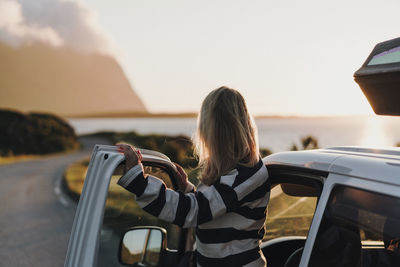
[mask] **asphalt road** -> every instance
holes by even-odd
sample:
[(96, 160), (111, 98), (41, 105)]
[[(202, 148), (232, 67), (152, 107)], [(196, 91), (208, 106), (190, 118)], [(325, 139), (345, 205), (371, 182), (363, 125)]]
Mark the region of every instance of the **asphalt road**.
[(82, 139), (85, 147), (81, 152), (46, 157), (39, 159), (0, 166), (0, 266), (35, 266), (48, 267), (63, 266), (75, 212), (77, 205), (62, 193), (59, 186), (62, 173), (69, 164), (89, 156), (95, 143), (105, 144), (104, 140)]

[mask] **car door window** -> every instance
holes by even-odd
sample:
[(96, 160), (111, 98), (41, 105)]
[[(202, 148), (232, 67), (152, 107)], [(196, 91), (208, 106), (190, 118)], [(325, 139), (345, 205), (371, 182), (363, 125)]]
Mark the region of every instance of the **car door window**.
[(323, 266), (327, 267), (332, 266), (400, 266), (400, 199), (398, 198), (355, 188), (343, 186), (337, 186), (332, 191), (319, 228), (310, 260), (309, 266)]
[(268, 214), (266, 222), (266, 233), (263, 240), (265, 241), (280, 237), (293, 236), (307, 236), (308, 231), (315, 211), (317, 200), (317, 196), (312, 196), (302, 195), (298, 192), (299, 195), (290, 195), (286, 189), (294, 186), (298, 188), (303, 188), (303, 190), (307, 188), (300, 185), (285, 183), (281, 183), (273, 187), (271, 191), (270, 200), (268, 207)]
[(287, 169), (277, 169), (269, 168), (272, 187), (267, 213), (266, 230), (262, 246), (262, 250), (269, 266), (286, 266), (287, 261), (298, 251), (304, 246), (320, 194), (322, 186), (322, 180), (298, 171), (297, 170), (288, 172)]
[[(134, 194), (129, 192), (117, 184), (117, 182), (121, 176), (121, 167), (117, 168), (111, 179), (105, 207), (104, 215), (99, 244), (100, 244), (97, 262), (99, 266), (119, 266), (119, 250), (120, 242), (124, 232), (128, 229), (134, 226), (158, 226), (164, 228), (167, 232), (167, 247), (171, 250), (178, 250), (180, 242), (181, 230), (178, 226), (163, 221), (147, 213), (136, 203)], [(174, 184), (170, 176), (162, 167), (156, 166), (145, 166), (145, 173), (160, 178), (168, 188), (174, 188)]]

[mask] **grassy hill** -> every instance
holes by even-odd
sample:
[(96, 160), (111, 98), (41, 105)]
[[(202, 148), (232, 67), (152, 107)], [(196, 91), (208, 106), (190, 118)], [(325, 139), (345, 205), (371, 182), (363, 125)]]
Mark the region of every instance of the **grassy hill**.
[(63, 48), (55, 48), (40, 44), (32, 44), (16, 48), (0, 43), (0, 108), (6, 108), (18, 110), (25, 112), (31, 111), (55, 113), (64, 116), (73, 116), (102, 114), (131, 113), (147, 113), (145, 106), (133, 90), (120, 66), (113, 57), (97, 54), (86, 54)]

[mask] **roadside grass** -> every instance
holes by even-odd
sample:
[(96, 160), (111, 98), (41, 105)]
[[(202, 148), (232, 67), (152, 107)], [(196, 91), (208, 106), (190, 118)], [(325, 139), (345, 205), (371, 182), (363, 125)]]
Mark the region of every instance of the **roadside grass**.
[[(283, 236), (307, 236), (308, 230), (312, 219), (316, 204), (316, 198), (308, 198), (288, 196), (284, 193), (273, 194), (268, 207), (268, 214), (266, 222), (266, 233), (263, 239), (264, 241)], [(177, 232), (175, 226), (168, 224), (145, 212), (135, 201), (135, 196), (117, 184), (119, 176), (112, 176), (107, 197), (103, 225), (117, 229), (127, 228), (131, 226), (159, 225), (167, 230), (173, 227), (172, 232)], [(72, 164), (66, 170), (64, 176), (64, 180), (67, 191), (77, 202), (83, 189), (84, 181), (89, 161), (88, 159)], [(169, 244), (177, 243), (178, 235), (168, 235)], [(281, 190), (277, 187), (272, 190)]]
[(44, 159), (52, 156), (63, 155), (70, 153), (73, 153), (79, 150), (77, 147), (76, 149), (72, 149), (64, 152), (57, 152), (46, 154), (28, 154), (16, 155), (4, 156), (0, 156), (0, 165), (3, 165), (15, 163), (27, 161)]
[[(105, 222), (112, 221), (112, 219), (121, 216), (126, 217), (139, 218), (146, 217), (147, 213), (141, 209), (137, 203), (136, 203), (134, 195), (129, 192), (117, 184), (119, 176), (112, 176), (106, 201), (106, 208), (104, 216)], [(85, 179), (88, 166), (88, 159), (71, 164), (66, 170), (64, 176), (67, 191), (75, 201), (78, 201), (83, 189)]]
[[(268, 208), (268, 213), (266, 223), (266, 233), (263, 239), (264, 241), (283, 236), (307, 236), (308, 231), (311, 223), (316, 205), (316, 197), (295, 197), (284, 194), (286, 193), (281, 193), (271, 199)], [(280, 190), (279, 188), (275, 188), (272, 190)]]
[(78, 202), (80, 196), (83, 188), (87, 170), (89, 162), (89, 157), (88, 159), (82, 160), (74, 163), (68, 166), (64, 173), (63, 182), (64, 185), (66, 190), (65, 190), (67, 194), (69, 194), (74, 201)]

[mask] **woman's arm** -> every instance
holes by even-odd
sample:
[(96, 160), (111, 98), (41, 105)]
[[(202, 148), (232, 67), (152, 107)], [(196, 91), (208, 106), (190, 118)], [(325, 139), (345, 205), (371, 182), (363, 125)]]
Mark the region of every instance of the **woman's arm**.
[(238, 198), (235, 190), (227, 185), (222, 184), (218, 184), (208, 187), (204, 190), (191, 193), (186, 193), (179, 192), (166, 188), (165, 184), (159, 179), (150, 175), (144, 176), (142, 164), (139, 164), (132, 168), (123, 176), (119, 179), (118, 184), (136, 195), (136, 200), (139, 206), (149, 213), (155, 216), (183, 227), (193, 227), (211, 220), (227, 212), (235, 209), (238, 205)]
[[(245, 175), (246, 179), (239, 173), (233, 173), (229, 175), (221, 177), (220, 182), (212, 186), (207, 187), (200, 191), (189, 193), (178, 192), (166, 188), (165, 184), (159, 179), (150, 175), (144, 177), (143, 167), (139, 160), (140, 153), (136, 152), (129, 147), (125, 147), (120, 149), (126, 156), (128, 164), (128, 158), (132, 167), (121, 177), (118, 183), (129, 191), (135, 194), (137, 203), (147, 212), (159, 218), (178, 225), (182, 227), (193, 227), (209, 221), (218, 217), (239, 207), (241, 202), (245, 201), (254, 192), (265, 183), (268, 177), (268, 173), (261, 161), (254, 173), (249, 176)], [(137, 156), (138, 160), (135, 160)]]

